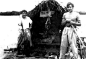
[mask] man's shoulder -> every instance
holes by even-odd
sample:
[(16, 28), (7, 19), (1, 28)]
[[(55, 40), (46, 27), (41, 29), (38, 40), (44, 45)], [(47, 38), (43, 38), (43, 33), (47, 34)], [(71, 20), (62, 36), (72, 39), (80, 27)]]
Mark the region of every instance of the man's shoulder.
[(27, 20), (31, 20), (31, 18), (29, 17), (26, 18)]
[(74, 10), (73, 14), (78, 15), (79, 15), (79, 13), (75, 11)]
[(26, 21), (32, 22), (31, 18), (29, 17), (25, 18), (28, 20)]
[(19, 15), (20, 18), (22, 18), (22, 15)]
[(68, 13), (70, 12), (66, 12), (66, 13), (63, 14), (65, 15), (70, 14)]
[[(73, 14), (80, 14), (78, 12), (74, 11), (73, 10)], [(64, 15), (67, 14), (69, 14), (69, 12), (65, 12), (67, 13), (64, 13)]]

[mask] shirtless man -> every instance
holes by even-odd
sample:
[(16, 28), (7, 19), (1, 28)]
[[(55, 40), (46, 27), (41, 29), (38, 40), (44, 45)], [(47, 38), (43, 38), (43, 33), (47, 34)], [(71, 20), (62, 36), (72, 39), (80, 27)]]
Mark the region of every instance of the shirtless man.
[[(60, 54), (59, 59), (65, 59), (65, 55), (67, 51), (67, 46), (68, 48), (70, 46), (74, 56), (76, 58), (78, 58), (78, 52), (76, 44), (76, 40), (77, 38), (76, 34), (75, 34), (73, 29), (72, 26), (75, 28), (77, 27), (75, 26), (81, 26), (81, 24), (79, 18), (79, 14), (78, 13), (73, 11), (74, 6), (70, 1), (67, 5), (67, 10), (69, 11), (63, 14), (62, 25), (65, 25), (65, 28), (63, 29), (61, 41), (60, 52)], [(69, 46), (68, 46), (68, 45), (69, 45)]]

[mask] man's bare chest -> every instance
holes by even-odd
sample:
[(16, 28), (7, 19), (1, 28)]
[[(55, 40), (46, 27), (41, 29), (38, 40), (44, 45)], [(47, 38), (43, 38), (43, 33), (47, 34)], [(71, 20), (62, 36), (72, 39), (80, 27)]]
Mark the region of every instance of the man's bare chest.
[(74, 14), (66, 14), (65, 17), (66, 20), (71, 20), (76, 21), (77, 16)]

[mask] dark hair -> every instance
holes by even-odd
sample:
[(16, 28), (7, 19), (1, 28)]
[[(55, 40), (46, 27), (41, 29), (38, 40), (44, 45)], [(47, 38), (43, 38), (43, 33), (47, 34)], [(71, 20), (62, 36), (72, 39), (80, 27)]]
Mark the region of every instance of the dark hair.
[(67, 7), (68, 9), (69, 5), (73, 5), (71, 6), (74, 7), (74, 4), (70, 2), (67, 3)]
[(28, 12), (26, 10), (22, 10), (21, 13), (25, 12), (26, 13)]

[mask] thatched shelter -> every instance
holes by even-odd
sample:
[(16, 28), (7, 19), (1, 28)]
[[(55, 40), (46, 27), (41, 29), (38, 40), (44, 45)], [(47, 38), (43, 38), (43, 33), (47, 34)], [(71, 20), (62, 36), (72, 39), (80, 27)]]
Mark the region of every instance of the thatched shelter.
[[(54, 43), (52, 42), (56, 43), (60, 43), (60, 35), (59, 31), (61, 28), (61, 26), (62, 16), (65, 11), (64, 9), (57, 1), (53, 0), (45, 0), (47, 1), (43, 1), (36, 6), (33, 10), (29, 11), (28, 15), (32, 20), (33, 21), (32, 30), (31, 29), (32, 33), (32, 37), (33, 43), (37, 44), (40, 43)], [(48, 14), (49, 14), (50, 11), (51, 13), (51, 17), (45, 16)], [(48, 28), (46, 28), (47, 25)], [(50, 21), (50, 25), (49, 23)]]
[(31, 31), (32, 35), (33, 48), (30, 50), (33, 50), (35, 54), (37, 52), (36, 56), (38, 54), (42, 55), (41, 54), (43, 55), (44, 53), (44, 55), (48, 53), (49, 54), (51, 52), (55, 52), (57, 55), (59, 50), (61, 38), (61, 33), (60, 29), (61, 31), (63, 27), (61, 25), (62, 18), (63, 14), (65, 11), (65, 10), (57, 1), (53, 0), (47, 0), (43, 1), (36, 6), (35, 8), (28, 12), (28, 16), (32, 19), (33, 22)]

